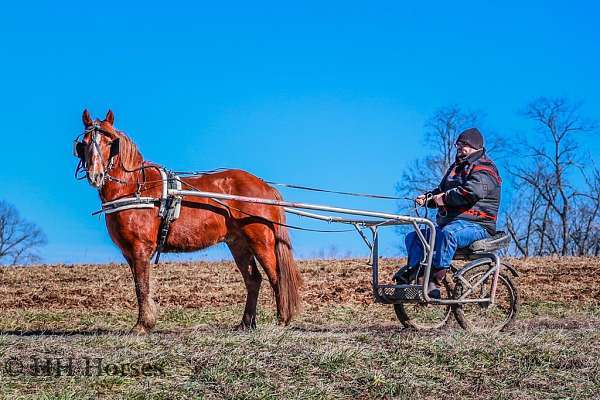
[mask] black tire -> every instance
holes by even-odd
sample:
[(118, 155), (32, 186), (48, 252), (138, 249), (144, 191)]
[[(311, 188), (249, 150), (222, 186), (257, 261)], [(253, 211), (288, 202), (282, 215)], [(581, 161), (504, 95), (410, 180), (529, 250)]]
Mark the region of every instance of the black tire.
[[(502, 271), (498, 278), (495, 301), (493, 305), (486, 303), (465, 303), (456, 305), (453, 309), (457, 321), (463, 329), (471, 331), (500, 331), (508, 329), (514, 322), (518, 311), (518, 293), (516, 288), (509, 276)], [(491, 290), (493, 279), (493, 273), (472, 293), (467, 298), (469, 299), (489, 297)], [(464, 278), (471, 284), (476, 283), (492, 266), (490, 263), (476, 268), (465, 273)], [(457, 281), (455, 286), (454, 293), (454, 298), (460, 298), (465, 289), (461, 283)]]
[[(403, 303), (399, 304), (394, 304), (394, 310), (397, 317), (404, 327), (417, 330), (430, 330), (442, 328), (448, 321), (452, 311), (451, 306), (447, 305), (436, 305), (421, 303)], [(452, 293), (447, 283), (445, 278), (441, 289), (441, 298), (450, 298), (449, 294)]]

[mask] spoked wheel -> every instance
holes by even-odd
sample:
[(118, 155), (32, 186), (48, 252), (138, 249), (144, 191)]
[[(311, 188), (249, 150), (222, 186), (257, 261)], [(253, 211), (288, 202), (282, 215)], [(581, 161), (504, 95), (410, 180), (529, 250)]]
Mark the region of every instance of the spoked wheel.
[[(473, 331), (499, 331), (507, 328), (514, 322), (518, 308), (518, 293), (511, 279), (502, 271), (498, 277), (496, 292), (494, 302), (468, 303), (459, 304), (454, 307), (455, 317), (462, 328)], [(492, 274), (479, 283), (486, 273), (494, 265), (486, 264), (466, 272), (463, 276), (470, 286), (475, 286), (466, 299), (481, 299), (490, 298), (494, 274)], [(454, 292), (456, 299), (460, 298), (470, 287), (457, 280)]]
[[(402, 303), (400, 304), (394, 304), (394, 310), (402, 325), (408, 328), (419, 330), (427, 330), (438, 329), (444, 326), (447, 322), (451, 313), (451, 307), (444, 305), (436, 305), (421, 303)], [(445, 278), (440, 289), (442, 299), (450, 298), (451, 291)]]

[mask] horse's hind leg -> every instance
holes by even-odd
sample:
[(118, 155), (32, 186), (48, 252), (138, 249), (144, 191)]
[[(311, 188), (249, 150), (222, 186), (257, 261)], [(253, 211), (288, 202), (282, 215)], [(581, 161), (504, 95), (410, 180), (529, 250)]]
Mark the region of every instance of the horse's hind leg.
[(247, 292), (246, 303), (242, 320), (238, 327), (243, 330), (256, 328), (256, 312), (258, 296), (262, 279), (260, 272), (257, 267), (255, 259), (248, 245), (244, 239), (238, 239), (237, 241), (227, 244), (233, 256), (237, 266), (243, 277)]
[(253, 224), (245, 229), (245, 234), (256, 258), (263, 268), (269, 279), (276, 302), (278, 323), (287, 325), (295, 315), (299, 313), (301, 307), (301, 303), (298, 290), (302, 283), (301, 277), (294, 262), (286, 231), (273, 230), (270, 226)]
[(280, 279), (277, 267), (277, 257), (275, 251), (275, 238), (269, 227), (255, 228), (254, 232), (247, 232), (249, 240), (253, 253), (267, 275), (275, 297), (277, 312), (277, 318), (279, 323), (287, 324), (289, 320), (288, 316), (282, 311), (282, 307), (280, 295)]

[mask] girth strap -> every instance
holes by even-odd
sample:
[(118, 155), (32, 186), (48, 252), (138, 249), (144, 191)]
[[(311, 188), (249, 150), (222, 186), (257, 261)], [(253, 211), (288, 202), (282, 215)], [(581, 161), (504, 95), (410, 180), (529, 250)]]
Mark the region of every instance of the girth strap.
[(181, 196), (168, 195), (168, 189), (174, 189), (181, 190), (181, 182), (179, 177), (173, 173), (161, 170), (161, 175), (163, 179), (163, 193), (160, 202), (160, 207), (159, 214), (162, 218), (160, 226), (155, 259), (155, 264), (158, 264), (165, 243), (168, 235), (171, 222), (175, 220), (179, 217), (181, 205)]

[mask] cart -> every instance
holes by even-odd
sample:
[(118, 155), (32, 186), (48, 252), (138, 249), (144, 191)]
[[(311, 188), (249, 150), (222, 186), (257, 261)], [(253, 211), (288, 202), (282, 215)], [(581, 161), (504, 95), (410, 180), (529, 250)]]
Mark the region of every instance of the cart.
[[(301, 203), (192, 190), (168, 189), (169, 196), (185, 196), (202, 197), (217, 200), (231, 200), (270, 205), (284, 208), (286, 212), (301, 216), (334, 223), (352, 225), (370, 250), (369, 264), (372, 269), (372, 291), (375, 302), (392, 305), (399, 320), (405, 327), (421, 330), (441, 328), (447, 323), (452, 313), (461, 327), (468, 330), (505, 330), (514, 322), (518, 309), (518, 294), (512, 278), (518, 277), (516, 270), (508, 263), (501, 261), (497, 251), (508, 246), (510, 240), (507, 234), (499, 232), (493, 237), (475, 242), (469, 248), (461, 249), (456, 253), (455, 260), (468, 262), (460, 267), (452, 265), (442, 282), (441, 296), (438, 300), (427, 295), (435, 240), (435, 224), (427, 218), (402, 215), (305, 203)], [(423, 246), (424, 256), (415, 279), (408, 284), (381, 284), (379, 273), (379, 247), (378, 234), (380, 229), (398, 225), (409, 225), (414, 229)], [(421, 227), (428, 231), (430, 235), (423, 235)], [(321, 214), (312, 211), (326, 212)]]

